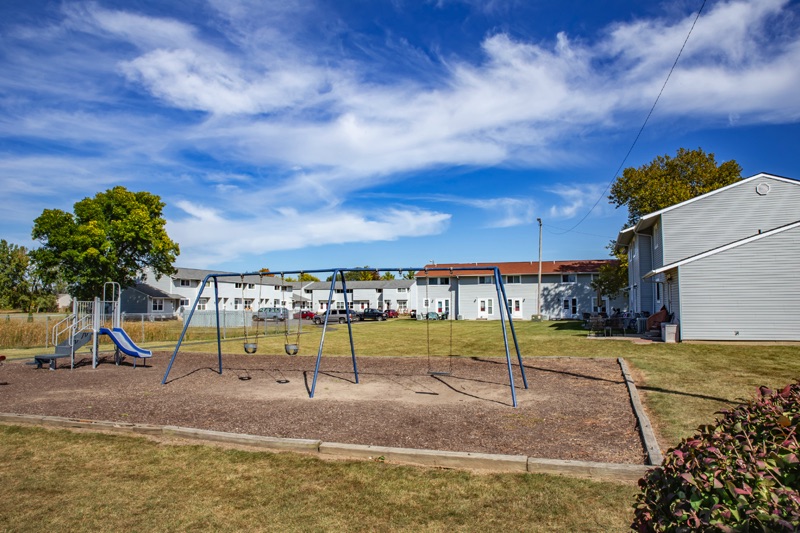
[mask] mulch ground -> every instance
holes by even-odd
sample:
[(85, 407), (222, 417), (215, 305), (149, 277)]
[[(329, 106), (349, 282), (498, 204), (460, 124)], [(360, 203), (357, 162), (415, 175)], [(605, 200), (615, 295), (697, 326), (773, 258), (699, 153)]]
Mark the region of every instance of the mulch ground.
[[(427, 449), (522, 455), (544, 458), (644, 464), (645, 457), (621, 371), (615, 359), (563, 358), (524, 358), (529, 388), (524, 390), (518, 366), (513, 366), (518, 406), (513, 409), (506, 359), (486, 358), (437, 358), (431, 370), (427, 358), (397, 357), (358, 357), (359, 383), (355, 383), (351, 358), (324, 356), (313, 400), (309, 396), (316, 357), (263, 355), (224, 355), (222, 376), (217, 373), (217, 355), (179, 353), (166, 385), (161, 384), (171, 353), (156, 353), (145, 368), (132, 368), (130, 358), (117, 367), (109, 356), (94, 370), (86, 358), (72, 371), (62, 358), (58, 370), (36, 369), (22, 361), (7, 361), (0, 371), (0, 408), (2, 412), (178, 426), (277, 437), (317, 439), (332, 442)], [(450, 375), (429, 375), (429, 370), (446, 371)]]

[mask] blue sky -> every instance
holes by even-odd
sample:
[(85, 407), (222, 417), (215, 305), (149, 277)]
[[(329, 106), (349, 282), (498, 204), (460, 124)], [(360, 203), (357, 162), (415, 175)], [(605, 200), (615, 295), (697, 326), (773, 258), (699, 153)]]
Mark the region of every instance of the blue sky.
[[(0, 237), (29, 248), (32, 222), (46, 207), (70, 210), (76, 201), (117, 185), (158, 194), (165, 202), (168, 234), (182, 246), (178, 266), (240, 271), (358, 266), (419, 266), (427, 263), (537, 260), (537, 217), (544, 219), (543, 256), (552, 260), (603, 258), (627, 214), (608, 204), (605, 193), (661, 88), (702, 2), (459, 0), (418, 1), (210, 0), (205, 2), (5, 0), (0, 9)], [(718, 162), (737, 159), (745, 177), (763, 171), (800, 179), (800, 6), (785, 0), (708, 1), (649, 123), (624, 166), (638, 166), (683, 147), (715, 152)]]

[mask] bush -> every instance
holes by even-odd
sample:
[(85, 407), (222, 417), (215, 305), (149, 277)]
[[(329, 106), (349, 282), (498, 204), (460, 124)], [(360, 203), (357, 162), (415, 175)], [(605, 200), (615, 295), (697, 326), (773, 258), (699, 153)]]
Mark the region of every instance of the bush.
[(686, 439), (668, 452), (663, 465), (649, 471), (639, 482), (641, 492), (637, 497), (632, 529), (639, 531), (797, 531), (800, 527), (800, 465), (797, 433), (800, 420), (800, 381), (776, 393), (762, 386), (755, 399), (719, 414), (724, 416), (715, 425), (701, 426), (699, 435)]

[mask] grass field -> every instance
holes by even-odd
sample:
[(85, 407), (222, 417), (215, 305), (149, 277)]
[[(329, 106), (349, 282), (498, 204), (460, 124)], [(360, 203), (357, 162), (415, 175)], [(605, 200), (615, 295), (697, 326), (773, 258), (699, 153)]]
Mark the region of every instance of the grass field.
[(0, 438), (5, 462), (0, 471), (0, 485), (5, 495), (0, 521), (1, 531), (494, 531), (622, 531), (630, 521), (629, 504), (636, 490), (631, 486), (535, 475), (490, 475), (396, 466), (373, 462), (327, 462), (301, 455), (238, 451), (199, 446), (165, 446), (139, 438), (110, 435), (91, 435), (31, 428), (0, 426)]
[[(372, 463), (327, 463), (299, 456), (227, 451), (214, 448), (164, 446), (139, 439), (0, 427), (0, 445), (5, 452), (0, 480), (13, 497), (0, 516), (0, 530), (157, 528), (163, 530), (211, 529), (302, 530), (405, 530), (426, 531), (499, 529), (535, 531), (620, 531), (629, 523), (635, 487), (532, 475), (477, 476), (465, 473), (412, 469)], [(698, 424), (713, 422), (715, 412), (753, 394), (759, 385), (778, 387), (800, 378), (800, 346), (724, 344), (634, 344), (626, 340), (588, 339), (578, 322), (520, 322), (515, 325), (523, 356), (624, 357), (629, 362), (664, 449), (693, 433)], [(399, 319), (381, 323), (358, 323), (353, 328), (357, 356), (433, 355), (503, 356), (502, 332), (497, 322), (425, 322)], [(326, 333), (325, 355), (349, 355), (347, 326), (335, 325)], [(301, 340), (301, 354), (317, 353), (321, 328), (308, 327)], [(282, 353), (283, 336), (278, 334), (259, 338), (259, 353)], [(224, 342), (225, 352), (242, 352), (240, 339)], [(215, 344), (192, 344), (187, 351), (216, 350)], [(35, 494), (46, 494), (53, 499), (38, 497), (36, 507), (24, 503)], [(3, 350), (22, 358), (30, 350)]]

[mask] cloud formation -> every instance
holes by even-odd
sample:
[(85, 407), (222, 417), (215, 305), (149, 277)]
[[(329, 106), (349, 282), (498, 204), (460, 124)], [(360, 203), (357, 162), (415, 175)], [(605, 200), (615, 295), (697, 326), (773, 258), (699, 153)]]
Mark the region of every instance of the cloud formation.
[[(178, 207), (169, 223), (186, 256), (211, 262), (258, 250), (264, 252), (336, 242), (367, 242), (443, 232), (453, 213), (391, 205), (375, 217), (348, 201), (356, 193), (413, 179), (438, 180), (437, 169), (523, 168), (548, 169), (592, 159), (580, 142), (636, 129), (658, 93), (694, 19), (694, 13), (618, 22), (589, 37), (558, 32), (548, 41), (532, 41), (503, 32), (488, 33), (480, 43), (480, 57), (422, 53), (401, 39), (385, 40), (410, 52), (402, 59), (405, 75), (363, 57), (382, 51), (343, 44), (341, 36), (352, 30), (329, 7), (303, 2), (212, 0), (194, 18), (105, 7), (102, 3), (67, 2), (45, 27), (13, 26), (0, 39), (5, 76), (0, 81), (0, 101), (9, 119), (0, 123), (0, 135), (21, 144), (35, 138), (40, 146), (38, 155), (0, 155), (0, 185), (12, 198), (83, 197), (116, 182), (153, 190)], [(800, 39), (788, 0), (730, 0), (711, 3), (696, 26), (653, 120), (689, 120), (694, 127), (796, 122), (800, 117)], [(533, 222), (535, 208), (550, 204), (507, 189), (460, 202), (485, 214), (484, 226), (504, 228)], [(563, 199), (548, 215), (565, 219), (581, 216), (605, 184), (563, 183), (539, 188)], [(238, 237), (267, 215), (272, 227), (292, 233)]]

